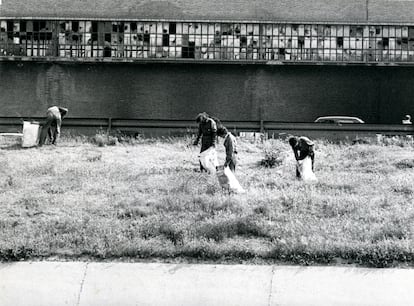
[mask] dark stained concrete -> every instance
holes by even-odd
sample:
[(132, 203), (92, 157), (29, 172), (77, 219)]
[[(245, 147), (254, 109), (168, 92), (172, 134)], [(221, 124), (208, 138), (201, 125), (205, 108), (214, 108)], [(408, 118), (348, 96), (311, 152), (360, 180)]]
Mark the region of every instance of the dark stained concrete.
[(292, 122), (312, 122), (316, 117), (324, 115), (347, 115), (360, 117), (368, 123), (400, 123), (403, 115), (407, 113), (414, 114), (414, 93), (412, 86), (414, 79), (414, 67), (287, 65), (175, 64), (150, 63), (146, 64), (116, 63), (64, 63), (12, 62), (0, 62), (0, 116), (43, 116), (48, 106), (57, 104), (68, 107), (70, 111), (70, 117), (100, 117), (148, 119), (168, 119), (191, 120), (199, 111), (206, 111), (226, 120), (262, 120)]

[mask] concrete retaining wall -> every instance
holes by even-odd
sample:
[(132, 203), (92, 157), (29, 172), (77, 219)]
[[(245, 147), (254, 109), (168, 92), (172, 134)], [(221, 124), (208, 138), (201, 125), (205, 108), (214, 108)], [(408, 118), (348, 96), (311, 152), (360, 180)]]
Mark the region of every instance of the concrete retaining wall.
[(49, 105), (61, 105), (69, 108), (71, 117), (163, 119), (191, 120), (199, 111), (206, 111), (226, 120), (259, 120), (293, 122), (312, 122), (316, 117), (324, 115), (349, 115), (360, 117), (368, 123), (384, 124), (393, 123), (400, 123), (404, 114), (409, 113), (414, 114), (414, 92), (412, 86), (414, 79), (414, 67), (344, 66), (282, 65), (184, 64), (150, 63), (146, 64), (108, 63), (98, 63), (8, 62), (0, 62), (0, 116), (43, 116)]

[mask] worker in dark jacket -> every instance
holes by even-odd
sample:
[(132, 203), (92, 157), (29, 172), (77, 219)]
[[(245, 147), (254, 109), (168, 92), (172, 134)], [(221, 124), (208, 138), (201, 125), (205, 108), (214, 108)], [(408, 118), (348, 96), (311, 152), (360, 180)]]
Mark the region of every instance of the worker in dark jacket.
[(235, 170), (237, 162), (237, 142), (235, 136), (233, 135), (229, 132), (228, 131), (226, 127), (222, 127), (217, 130), (217, 135), (220, 137), (224, 138), (224, 142), (223, 144), (225, 148), (226, 152), (226, 161), (225, 159), (224, 167), (229, 167), (232, 172), (235, 172)]
[(68, 113), (68, 109), (63, 107), (53, 106), (49, 108), (48, 107), (46, 120), (42, 128), (39, 144), (41, 147), (45, 142), (48, 135), (49, 139), (52, 144), (56, 144), (59, 139), (60, 135), (62, 120)]
[[(302, 136), (298, 138), (294, 137), (289, 138), (289, 143), (291, 146), (294, 152), (295, 158), (297, 161), (302, 160), (309, 156), (311, 158), (312, 164), (312, 171), (314, 171), (314, 161), (315, 157), (314, 148), (314, 144), (308, 137)], [(296, 168), (296, 176), (300, 178), (300, 173), (298, 168)]]
[[(197, 137), (193, 144), (197, 146), (201, 138), (201, 148), (200, 153), (204, 151), (213, 146), (214, 147), (216, 143), (217, 135), (217, 128), (216, 123), (207, 113), (203, 112), (203, 113), (198, 114), (195, 121), (199, 124)], [(200, 162), (200, 171), (207, 171), (204, 168)]]

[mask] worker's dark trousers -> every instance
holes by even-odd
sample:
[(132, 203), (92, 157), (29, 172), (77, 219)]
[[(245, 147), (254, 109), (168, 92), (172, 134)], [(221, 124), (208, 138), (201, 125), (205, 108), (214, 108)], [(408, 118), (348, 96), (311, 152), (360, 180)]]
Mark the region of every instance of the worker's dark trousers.
[(236, 158), (237, 157), (233, 156), (229, 164), (228, 165), (228, 166), (232, 172), (235, 172), (237, 161), (236, 162)]
[(42, 146), (45, 142), (47, 137), (49, 136), (49, 140), (50, 140), (52, 144), (55, 144), (58, 139), (59, 135), (57, 127), (57, 119), (52, 116), (48, 116), (42, 128), (40, 137), (39, 141), (39, 145)]

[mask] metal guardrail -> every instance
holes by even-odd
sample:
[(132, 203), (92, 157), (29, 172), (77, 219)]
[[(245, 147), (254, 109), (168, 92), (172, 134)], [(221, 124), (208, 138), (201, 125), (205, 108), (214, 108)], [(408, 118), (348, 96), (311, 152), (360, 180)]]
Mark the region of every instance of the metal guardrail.
[(280, 129), (297, 130), (312, 130), (316, 131), (320, 130), (325, 131), (343, 131), (366, 132), (376, 132), (380, 133), (383, 132), (387, 133), (389, 132), (410, 133), (414, 132), (414, 125), (406, 125), (372, 124), (336, 124), (314, 123), (285, 123), (265, 122), (264, 125), (265, 130), (276, 130)]
[[(230, 130), (234, 131), (257, 132), (267, 132), (275, 134), (291, 134), (307, 132), (313, 133), (350, 134), (365, 134), (414, 135), (414, 125), (410, 125), (366, 124), (345, 124), (341, 125), (317, 123), (294, 123), (267, 121), (223, 121), (222, 123)], [(111, 131), (136, 130), (137, 132), (141, 129), (189, 130), (192, 131), (196, 130), (198, 124), (193, 120), (163, 120), (141, 119), (103, 118), (69, 118), (64, 118), (63, 125), (64, 126), (74, 130), (85, 128), (90, 128), (103, 129), (107, 131)], [(22, 127), (23, 120), (43, 122), (44, 118), (37, 117), (0, 117), (0, 132), (20, 131)]]

